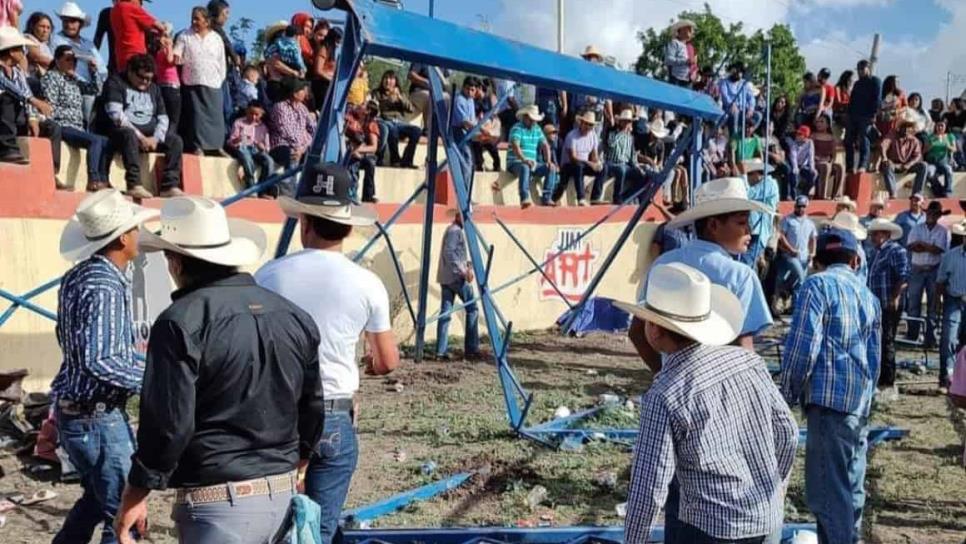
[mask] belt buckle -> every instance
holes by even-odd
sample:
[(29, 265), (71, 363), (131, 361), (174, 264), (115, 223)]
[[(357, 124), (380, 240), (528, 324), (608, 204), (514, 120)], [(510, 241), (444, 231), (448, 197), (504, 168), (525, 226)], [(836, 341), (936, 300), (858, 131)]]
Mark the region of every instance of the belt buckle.
[(99, 412), (103, 412), (102, 413), (107, 411), (107, 405), (103, 402), (97, 402), (95, 405), (95, 411)]

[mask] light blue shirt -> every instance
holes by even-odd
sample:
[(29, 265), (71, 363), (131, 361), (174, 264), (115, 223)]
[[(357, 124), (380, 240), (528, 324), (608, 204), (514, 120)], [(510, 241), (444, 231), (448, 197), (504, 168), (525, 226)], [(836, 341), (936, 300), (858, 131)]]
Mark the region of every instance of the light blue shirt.
[[(697, 239), (685, 246), (665, 253), (656, 259), (652, 266), (677, 262), (693, 267), (706, 275), (712, 283), (723, 286), (738, 297), (745, 315), (744, 323), (740, 335), (755, 335), (760, 333), (773, 323), (772, 316), (759, 279), (752, 268), (736, 260), (719, 245), (709, 241)], [(642, 302), (646, 291), (647, 278), (646, 277), (637, 299)]]
[[(780, 198), (778, 183), (770, 176), (766, 176), (756, 185), (748, 185), (748, 199), (764, 204), (773, 212), (776, 211)], [(773, 216), (760, 212), (751, 212), (749, 219), (751, 234), (758, 237), (758, 245), (766, 246), (772, 235), (773, 229)]]
[(817, 229), (813, 221), (805, 215), (799, 216), (791, 214), (782, 219), (781, 228), (783, 233), (789, 242), (798, 252), (799, 259), (802, 264), (807, 266), (810, 257), (809, 244), (810, 240), (817, 237)]
[(962, 245), (946, 252), (941, 261), (937, 278), (937, 282), (945, 285), (947, 294), (952, 297), (961, 298), (966, 297), (966, 245)]
[(454, 127), (462, 127), (466, 120), (475, 125), (476, 121), (475, 103), (473, 99), (465, 96), (462, 92), (456, 96), (453, 110), (451, 125)]
[[(104, 81), (107, 76), (107, 67), (94, 43), (86, 38), (80, 37), (76, 40), (66, 37), (62, 33), (58, 33), (50, 37), (50, 47), (53, 52), (61, 45), (67, 45), (71, 46), (78, 61), (76, 67), (76, 75), (79, 80), (90, 83), (95, 83)], [(90, 62), (92, 59), (97, 67), (97, 71), (92, 73)]]
[(926, 217), (924, 211), (915, 216), (907, 210), (897, 215), (894, 221), (897, 224), (902, 228), (903, 235), (899, 242), (904, 248), (907, 244), (909, 235), (914, 227), (917, 225), (925, 223)]

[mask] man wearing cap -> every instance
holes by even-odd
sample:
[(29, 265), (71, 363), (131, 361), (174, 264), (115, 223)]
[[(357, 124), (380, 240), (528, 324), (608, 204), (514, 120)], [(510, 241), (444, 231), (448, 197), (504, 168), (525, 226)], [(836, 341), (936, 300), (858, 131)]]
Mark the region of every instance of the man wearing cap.
[(16, 137), (29, 135), (42, 136), (50, 140), (53, 163), (55, 173), (59, 170), (61, 145), (61, 127), (49, 119), (54, 111), (49, 103), (34, 96), (22, 67), (27, 65), (24, 47), (30, 44), (15, 27), (0, 27), (0, 162), (4, 162), (23, 165), (29, 164), (29, 160), (22, 155)]
[(624, 109), (616, 118), (617, 128), (609, 132), (605, 154), (605, 160), (602, 168), (595, 178), (591, 193), (591, 205), (604, 204), (603, 197), (604, 184), (608, 178), (614, 177), (612, 203), (621, 205), (628, 177), (638, 173), (634, 160), (634, 146), (632, 128), (632, 124), (636, 119), (632, 109)]
[[(599, 140), (602, 135), (604, 120), (611, 126), (614, 120), (613, 103), (610, 99), (577, 93), (568, 96), (570, 117), (573, 122), (573, 126), (577, 126), (577, 117), (587, 111), (591, 111), (598, 122), (592, 127)], [(603, 54), (593, 45), (588, 45), (580, 56), (585, 60), (594, 64), (604, 64)]]
[(89, 121), (92, 116), (94, 101), (102, 82), (107, 78), (107, 66), (103, 61), (98, 49), (91, 40), (81, 36), (81, 30), (90, 24), (90, 18), (75, 2), (69, 1), (64, 3), (57, 14), (60, 18), (62, 23), (62, 31), (51, 36), (50, 43), (51, 50), (63, 45), (69, 45), (73, 50), (78, 61), (75, 71), (77, 79), (85, 84), (81, 86), (85, 119)]
[[(532, 206), (530, 191), (530, 176), (544, 177), (541, 201), (541, 205), (550, 205), (553, 188), (557, 183), (558, 167), (552, 156), (550, 148), (544, 133), (538, 123), (544, 119), (535, 105), (528, 105), (516, 111), (518, 121), (511, 128), (509, 134), (509, 148), (507, 156), (507, 170), (518, 177), (521, 208), (526, 209)], [(499, 189), (498, 182), (494, 182), (494, 188)]]
[(598, 134), (593, 130), (598, 121), (593, 111), (585, 111), (576, 117), (577, 127), (571, 130), (564, 140), (560, 182), (555, 188), (552, 198), (553, 202), (558, 202), (572, 180), (573, 182), (579, 206), (588, 206), (589, 204), (585, 197), (584, 180), (585, 175), (595, 175), (603, 170), (603, 164), (600, 160), (598, 152), (599, 144)]
[(781, 392), (790, 405), (801, 404), (807, 420), (808, 436), (806, 444), (805, 487), (807, 505), (816, 518), (820, 543), (853, 543), (861, 539), (861, 518), (864, 505), (864, 487), (869, 413), (879, 373), (881, 314), (878, 301), (854, 272), (858, 265), (858, 241), (849, 231), (832, 229), (819, 235), (815, 261), (820, 272), (810, 276), (803, 284), (786, 341), (780, 379)]
[(59, 294), (56, 333), (63, 357), (61, 366), (50, 387), (61, 445), (79, 474), (84, 493), (68, 514), (61, 529), (53, 540), (54, 544), (89, 542), (97, 526), (103, 524), (101, 542), (118, 542), (112, 525), (135, 447), (125, 411), (127, 399), (141, 390), (144, 367), (135, 360), (131, 285), (127, 269), (138, 254), (139, 226), (158, 213), (130, 203), (117, 190), (109, 189), (86, 196), (60, 236), (60, 253), (65, 260), (78, 263), (62, 278)]
[[(680, 484), (680, 518), (673, 534), (666, 528), (666, 541), (697, 543), (725, 542), (764, 543), (769, 534), (780, 532), (783, 522), (784, 484), (792, 469), (798, 438), (797, 423), (775, 387), (762, 359), (753, 352), (730, 345), (743, 329), (745, 320), (738, 297), (725, 286), (714, 284), (705, 274), (685, 264), (673, 263), (652, 266), (644, 299), (638, 305), (615, 303), (644, 323), (646, 339), (652, 349), (664, 355), (664, 366), (641, 401), (641, 426), (632, 464), (624, 542), (644, 544), (667, 496), (673, 478)], [(737, 404), (726, 399), (742, 399)], [(722, 462), (737, 458), (740, 462)]]
[[(924, 343), (925, 347), (933, 347), (937, 344), (935, 330), (937, 325), (939, 305), (936, 289), (937, 273), (944, 254), (950, 247), (950, 233), (948, 229), (937, 222), (945, 213), (939, 201), (931, 201), (928, 206), (925, 214), (926, 218), (924, 223), (915, 226), (910, 233), (906, 247), (910, 255), (911, 267), (908, 298), (906, 312), (909, 317), (920, 318), (924, 291), (927, 302), (927, 313)], [(919, 320), (913, 320), (908, 323), (907, 340), (918, 341), (920, 329)]]
[(894, 222), (899, 225), (902, 230), (902, 236), (899, 241), (900, 245), (905, 247), (908, 242), (908, 237), (915, 226), (925, 223), (927, 217), (923, 211), (924, 196), (920, 193), (915, 193), (911, 195), (909, 202), (909, 208), (898, 214), (895, 218)]
[(883, 176), (890, 198), (895, 198), (897, 191), (897, 174), (908, 173), (915, 174), (913, 193), (918, 193), (922, 191), (927, 173), (927, 165), (923, 161), (922, 144), (916, 136), (916, 130), (915, 123), (902, 120), (894, 132), (884, 137), (881, 146), (881, 157), (880, 172)]
[(792, 295), (792, 305), (794, 305), (800, 285), (804, 280), (816, 250), (817, 230), (814, 223), (806, 214), (806, 210), (809, 203), (808, 197), (801, 195), (796, 198), (794, 212), (782, 219), (779, 232), (776, 280)]
[(806, 125), (802, 125), (796, 131), (794, 139), (789, 144), (789, 162), (791, 171), (788, 177), (789, 194), (793, 197), (799, 194), (808, 196), (814, 187), (818, 179), (818, 174), (815, 163), (815, 150), (814, 143), (811, 138), (811, 129)]
[(771, 237), (774, 226), (773, 218), (777, 211), (780, 195), (777, 183), (771, 175), (765, 176), (763, 161), (756, 159), (742, 162), (748, 185), (747, 193), (749, 199), (760, 203), (765, 211), (752, 210), (749, 220), (752, 238), (747, 251), (740, 256), (741, 261), (757, 270), (758, 259), (763, 253)]
[(848, 211), (838, 211), (832, 220), (824, 223), (823, 230), (836, 229), (841, 229), (849, 232), (861, 243), (857, 249), (858, 265), (856, 272), (863, 284), (867, 282), (869, 269), (869, 260), (866, 255), (861, 242), (867, 240), (868, 234), (865, 228), (861, 226), (860, 220), (854, 212)]
[(691, 21), (682, 19), (671, 26), (669, 32), (672, 37), (665, 49), (664, 63), (667, 68), (669, 82), (682, 87), (690, 88), (693, 82), (697, 80), (698, 68), (695, 50), (692, 41), (695, 31), (695, 24)]
[(364, 357), (366, 375), (383, 375), (392, 372), (399, 364), (399, 355), (391, 324), (388, 292), (378, 276), (356, 264), (343, 253), (343, 242), (355, 228), (374, 225), (377, 216), (370, 208), (353, 204), (350, 198), (351, 179), (346, 169), (334, 162), (311, 166), (304, 175), (295, 198), (284, 196), (279, 199), (280, 209), (289, 217), (298, 218), (301, 242), (305, 249), (267, 263), (254, 275), (258, 283), (295, 303), (309, 314), (321, 333), (316, 365), (320, 367), (325, 398), (325, 428), (312, 457), (305, 478), (305, 493), (321, 506), (321, 526), (322, 542), (331, 542), (338, 528), (338, 521), (359, 456), (355, 427), (357, 404), (353, 399), (359, 388), (359, 365), (356, 357), (358, 340), (364, 332), (366, 350), (371, 354)]
[(966, 236), (966, 220), (952, 226), (950, 230), (953, 237), (958, 244), (944, 254), (937, 275), (937, 294), (941, 296), (943, 308), (940, 347), (940, 387), (948, 390), (950, 383), (950, 373), (955, 367), (956, 346), (962, 330), (963, 313), (966, 308), (966, 244), (963, 243)]
[(906, 250), (898, 241), (902, 235), (902, 229), (893, 222), (878, 217), (868, 224), (868, 239), (875, 248), (868, 279), (868, 286), (879, 302), (882, 314), (881, 372), (878, 385), (884, 388), (894, 387), (896, 371), (896, 349), (895, 340), (900, 319), (903, 309), (904, 294), (909, 282), (909, 260)]
[(267, 244), (265, 234), (255, 223), (229, 218), (219, 203), (203, 197), (175, 197), (161, 208), (160, 232), (142, 232), (142, 247), (149, 251), (164, 251), (177, 290), (172, 293), (172, 303), (157, 319), (151, 328), (139, 416), (138, 444), (115, 524), (122, 544), (133, 543), (127, 533), (133, 526), (143, 535), (147, 521), (147, 499), (152, 490), (176, 489), (172, 516), (181, 542), (268, 542), (279, 532), (296, 489), (298, 467), (304, 467), (322, 432), (322, 390), (318, 364), (319, 331), (309, 315), (285, 299), (255, 284), (253, 277), (237, 269), (258, 262)]

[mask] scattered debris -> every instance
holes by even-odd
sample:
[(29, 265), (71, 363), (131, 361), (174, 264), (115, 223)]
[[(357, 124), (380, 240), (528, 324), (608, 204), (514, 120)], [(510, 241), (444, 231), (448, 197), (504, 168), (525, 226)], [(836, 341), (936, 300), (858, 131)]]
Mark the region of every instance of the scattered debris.
[(448, 436), (450, 432), (450, 430), (448, 426), (444, 425), (437, 428), (436, 432), (438, 436)]
[(572, 414), (571, 410), (565, 406), (560, 406), (555, 410), (554, 414), (554, 418), (556, 419), (568, 417)]
[(627, 502), (618, 504), (615, 508), (616, 513), (619, 518), (626, 518), (627, 510)]
[(597, 370), (593, 369), (589, 369), (586, 371), (586, 375), (591, 376), (595, 376), (599, 375), (599, 372)]
[(401, 393), (405, 390), (405, 386), (401, 383), (399, 382), (395, 382), (397, 383), (393, 384), (390, 390), (395, 392), (397, 393)]
[(548, 496), (548, 492), (546, 488), (540, 485), (537, 485), (531, 489), (527, 496), (526, 501), (531, 511), (544, 502)]
[(628, 398), (625, 402), (624, 406), (626, 410), (630, 411), (634, 411), (635, 409), (635, 404), (633, 400), (629, 399)]
[(792, 539), (792, 544), (818, 544), (818, 539), (816, 533), (809, 530), (801, 530), (795, 532)]
[(1, 529), (5, 526), (7, 521), (7, 517), (4, 515), (0, 515), (0, 529)]
[(614, 489), (617, 485), (617, 474), (612, 471), (603, 471), (596, 474), (593, 480), (596, 485), (608, 489)]
[[(11, 510), (17, 508), (17, 503), (15, 503), (19, 501), (15, 501), (8, 499), (2, 499), (0, 502), (0, 513), (4, 513)], [(24, 498), (20, 494), (19, 499), (21, 500)]]
[(33, 494), (30, 498), (23, 500), (19, 503), (22, 506), (27, 506), (50, 500), (59, 496), (54, 492), (46, 489), (37, 492)]
[(606, 406), (609, 405), (615, 405), (620, 403), (620, 398), (618, 395), (611, 393), (605, 393), (598, 396), (598, 404)]
[(403, 463), (407, 461), (408, 457), (407, 453), (404, 450), (398, 449), (394, 452), (394, 458), (396, 462)]
[(428, 461), (421, 464), (420, 471), (423, 475), (427, 476), (431, 475), (436, 472), (437, 464), (433, 461)]

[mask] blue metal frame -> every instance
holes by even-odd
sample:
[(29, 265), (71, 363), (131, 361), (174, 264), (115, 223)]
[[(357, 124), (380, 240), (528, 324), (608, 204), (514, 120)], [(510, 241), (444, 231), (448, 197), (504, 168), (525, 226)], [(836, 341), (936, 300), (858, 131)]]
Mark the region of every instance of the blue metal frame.
[(460, 473), (418, 488), (386, 498), (370, 505), (348, 510), (342, 512), (341, 521), (348, 526), (368, 522), (383, 516), (391, 514), (414, 502), (418, 502), (428, 500), (461, 486), (471, 477), (473, 473)]

